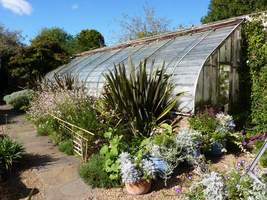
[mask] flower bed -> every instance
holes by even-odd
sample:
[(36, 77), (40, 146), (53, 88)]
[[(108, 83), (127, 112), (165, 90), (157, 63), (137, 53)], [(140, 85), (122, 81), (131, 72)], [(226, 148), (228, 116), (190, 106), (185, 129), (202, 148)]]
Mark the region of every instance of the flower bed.
[[(144, 194), (154, 189), (154, 182), (163, 183), (166, 187), (175, 175), (183, 173), (184, 165), (190, 173), (202, 180), (186, 194), (189, 197), (199, 197), (199, 199), (208, 199), (215, 196), (219, 199), (227, 199), (232, 188), (226, 190), (227, 182), (225, 177), (214, 172), (210, 172), (207, 158), (218, 158), (227, 153), (234, 153), (247, 152), (246, 147), (242, 146), (243, 135), (235, 131), (235, 124), (232, 116), (220, 112), (198, 114), (189, 120), (190, 128), (179, 128), (174, 117), (171, 112), (179, 102), (179, 93), (175, 98), (171, 95), (173, 91), (173, 85), (166, 74), (164, 67), (155, 70), (147, 74), (146, 62), (142, 62), (136, 71), (132, 71), (128, 77), (124, 65), (115, 66), (115, 70), (106, 75), (107, 84), (102, 98), (96, 99), (89, 97), (82, 86), (67, 86), (66, 79), (62, 83), (52, 87), (43, 85), (32, 102), (28, 113), (31, 120), (35, 123), (40, 134), (47, 134), (59, 145), (59, 149), (69, 154), (72, 154), (72, 132), (53, 118), (51, 118), (51, 114), (77, 126), (94, 133), (94, 137), (82, 132), (84, 137), (88, 138), (88, 148), (90, 159), (80, 169), (80, 175), (86, 183), (97, 188), (101, 187), (106, 188), (117, 187), (125, 185), (126, 191), (130, 194)], [(177, 194), (183, 193), (182, 184), (176, 187)], [(209, 187), (217, 187), (214, 191)]]

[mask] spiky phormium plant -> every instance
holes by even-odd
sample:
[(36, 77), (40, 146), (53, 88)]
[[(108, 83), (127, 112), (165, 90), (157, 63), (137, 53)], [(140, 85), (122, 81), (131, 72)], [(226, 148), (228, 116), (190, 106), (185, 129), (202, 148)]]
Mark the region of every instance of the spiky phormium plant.
[(105, 76), (107, 83), (104, 94), (107, 104), (120, 114), (122, 119), (124, 119), (128, 124), (131, 130), (134, 134), (138, 133), (147, 136), (150, 134), (154, 125), (162, 121), (166, 115), (178, 104), (178, 98), (182, 93), (173, 96), (173, 90), (174, 86), (170, 81), (170, 76), (165, 73), (164, 63), (161, 68), (153, 70), (154, 66), (153, 61), (148, 74), (147, 71), (147, 62), (145, 59), (142, 63), (141, 61), (137, 69), (131, 61), (129, 64), (129, 69), (126, 69), (125, 64), (120, 64), (114, 67), (114, 71), (111, 71), (107, 74)]

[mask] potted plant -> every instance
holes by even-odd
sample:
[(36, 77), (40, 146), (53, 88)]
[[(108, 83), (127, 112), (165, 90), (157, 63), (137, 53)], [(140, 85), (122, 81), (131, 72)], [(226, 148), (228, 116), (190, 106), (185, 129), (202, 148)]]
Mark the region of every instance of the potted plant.
[(212, 134), (211, 134), (210, 138), (211, 143), (210, 144), (210, 154), (214, 156), (219, 156), (223, 154), (223, 153), (227, 151), (226, 148), (226, 144), (228, 140), (232, 137), (232, 133), (235, 127), (235, 124), (233, 120), (232, 116), (222, 113), (217, 113), (216, 116), (215, 121), (216, 119), (216, 128)]
[(126, 191), (130, 194), (135, 195), (139, 195), (144, 194), (149, 192), (151, 188), (151, 180), (155, 178), (156, 174), (156, 169), (153, 162), (150, 159), (146, 158), (142, 158), (142, 159), (138, 161), (138, 159), (132, 159), (129, 153), (123, 152), (120, 156), (120, 167), (122, 179), (122, 181), (125, 185)]

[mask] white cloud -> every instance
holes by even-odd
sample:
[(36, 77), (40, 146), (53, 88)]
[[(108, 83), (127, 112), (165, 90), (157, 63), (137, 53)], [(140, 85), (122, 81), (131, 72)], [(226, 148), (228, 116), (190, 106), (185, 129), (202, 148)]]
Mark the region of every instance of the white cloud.
[(79, 7), (79, 5), (77, 4), (73, 4), (71, 7), (72, 10), (77, 10)]
[(32, 7), (30, 3), (25, 0), (0, 0), (0, 4), (5, 8), (10, 10), (16, 14), (21, 15), (30, 15), (32, 12)]

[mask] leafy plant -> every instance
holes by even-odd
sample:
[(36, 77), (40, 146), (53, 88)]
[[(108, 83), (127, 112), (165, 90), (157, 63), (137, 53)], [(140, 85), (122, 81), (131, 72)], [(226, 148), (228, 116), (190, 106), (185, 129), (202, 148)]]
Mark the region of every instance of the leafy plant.
[(41, 120), (36, 123), (37, 129), (37, 134), (41, 136), (48, 135), (49, 135), (54, 131), (56, 126), (57, 126), (56, 121), (51, 117), (46, 117), (46, 118)]
[(98, 154), (93, 154), (88, 162), (81, 166), (79, 172), (80, 175), (86, 183), (93, 187), (98, 187), (102, 188), (102, 187), (106, 188), (110, 187), (118, 185), (117, 184), (117, 182), (112, 181), (110, 178), (108, 173), (104, 170), (105, 164), (105, 158), (102, 156)]
[(202, 113), (198, 114), (189, 119), (190, 128), (194, 129), (195, 130), (200, 131), (203, 135), (207, 135), (211, 134), (215, 131), (217, 124), (215, 118), (207, 113)]
[(115, 182), (119, 183), (120, 179), (119, 161), (118, 160), (120, 153), (126, 148), (125, 143), (122, 142), (123, 136), (121, 135), (114, 135), (116, 134), (116, 130), (113, 129), (109, 129), (108, 131), (104, 133), (104, 137), (109, 141), (109, 144), (104, 145), (100, 150), (100, 155), (103, 156), (104, 160), (104, 171), (108, 174), (110, 179)]
[(175, 139), (175, 141), (176, 145), (181, 147), (182, 149), (182, 151), (180, 157), (184, 157), (185, 160), (190, 163), (196, 163), (197, 161), (197, 157), (199, 156), (200, 152), (200, 145), (202, 138), (202, 137), (201, 133), (192, 129), (184, 128), (182, 129), (180, 129)]
[(12, 105), (15, 110), (21, 111), (26, 110), (29, 105), (31, 100), (32, 100), (34, 93), (34, 91), (26, 89), (20, 91), (14, 92), (9, 95), (4, 96), (4, 98), (3, 98), (6, 103)]
[(253, 180), (246, 174), (244, 174), (244, 169), (239, 169), (239, 171), (235, 170), (233, 170), (228, 174), (228, 178), (229, 177), (225, 183), (226, 183), (226, 187), (227, 195), (228, 199), (232, 200), (239, 199), (265, 199), (266, 195), (266, 188)]
[(140, 182), (142, 178), (142, 174), (141, 173), (138, 169), (135, 163), (133, 162), (131, 157), (129, 153), (125, 152), (121, 153), (120, 156), (119, 161), (120, 165), (120, 169), (122, 178), (122, 182), (130, 184)]
[(73, 153), (73, 143), (71, 139), (70, 139), (68, 140), (67, 140), (60, 142), (58, 147), (60, 151), (68, 155), (73, 155), (74, 151)]
[(140, 63), (137, 70), (132, 62), (130, 64), (130, 70), (129, 75), (124, 64), (120, 64), (114, 67), (114, 72), (110, 71), (105, 77), (107, 82), (105, 89), (104, 96), (107, 102), (116, 112), (120, 114), (122, 119), (127, 123), (134, 134), (139, 133), (148, 137), (156, 123), (157, 124), (162, 121), (177, 104), (177, 97), (181, 95), (181, 92), (174, 97), (172, 95), (173, 89), (173, 85), (170, 81), (170, 76), (165, 74), (164, 64), (160, 69), (153, 70), (154, 67), (152, 63), (151, 69), (149, 74), (147, 74), (147, 61), (146, 61)]
[(0, 161), (5, 169), (8, 170), (10, 170), (14, 163), (18, 162), (22, 157), (24, 152), (24, 150), (23, 146), (15, 141), (14, 141), (8, 137), (3, 137), (5, 138), (0, 139)]

